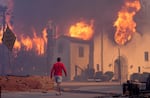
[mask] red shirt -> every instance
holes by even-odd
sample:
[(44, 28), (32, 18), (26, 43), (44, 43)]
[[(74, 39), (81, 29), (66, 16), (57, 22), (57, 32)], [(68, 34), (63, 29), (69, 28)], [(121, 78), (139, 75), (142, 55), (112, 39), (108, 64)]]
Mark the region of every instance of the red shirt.
[(62, 69), (64, 72), (66, 77), (67, 75), (66, 69), (64, 65), (64, 64), (60, 62), (56, 62), (53, 66), (51, 70), (51, 79), (54, 73), (54, 77), (55, 75), (59, 76), (62, 76)]

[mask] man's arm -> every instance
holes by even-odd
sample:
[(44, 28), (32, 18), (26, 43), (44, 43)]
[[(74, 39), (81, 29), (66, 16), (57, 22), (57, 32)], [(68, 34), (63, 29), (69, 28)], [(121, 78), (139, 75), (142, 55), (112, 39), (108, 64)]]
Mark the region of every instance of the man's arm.
[(67, 72), (65, 67), (63, 63), (63, 70), (65, 74), (65, 76), (67, 76)]
[(54, 71), (54, 65), (51, 70), (50, 77), (52, 79)]

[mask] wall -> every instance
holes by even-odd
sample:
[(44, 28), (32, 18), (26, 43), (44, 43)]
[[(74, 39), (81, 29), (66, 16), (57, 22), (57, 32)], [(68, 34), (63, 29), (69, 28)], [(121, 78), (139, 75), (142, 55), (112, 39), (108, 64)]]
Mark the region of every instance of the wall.
[[(86, 69), (88, 64), (89, 64), (89, 45), (88, 44), (78, 43), (71, 43), (70, 46), (71, 60), (70, 58), (71, 62), (70, 60), (71, 64), (70, 67), (71, 65), (71, 79), (72, 81), (75, 75), (75, 65), (77, 65), (83, 69), (84, 71)], [(84, 47), (84, 57), (79, 57), (79, 47)]]
[[(137, 73), (138, 71), (138, 67), (142, 68), (141, 69), (141, 73), (146, 72), (150, 72), (150, 59), (149, 57), (149, 61), (145, 61), (144, 58), (144, 52), (147, 51), (150, 55), (150, 42), (149, 37), (150, 39), (150, 34), (149, 34), (145, 32), (141, 35), (138, 33), (134, 34), (134, 36), (131, 41), (126, 44), (127, 45), (121, 45), (123, 46), (116, 45), (111, 42), (106, 35), (104, 35), (103, 46), (103, 72), (110, 71), (114, 71), (114, 61), (118, 58), (119, 54), (119, 49), (120, 51), (120, 56), (124, 57), (126, 60), (126, 64), (128, 65), (124, 65), (122, 66), (127, 66), (127, 70), (128, 69), (126, 73), (128, 74), (128, 79), (129, 79), (131, 74), (133, 73)], [(98, 36), (96, 36), (94, 42), (94, 67), (96, 70), (96, 64), (101, 64), (101, 45), (100, 41), (101, 39), (100, 35)], [(110, 66), (108, 65), (113, 64)]]
[[(70, 44), (69, 40), (66, 39), (62, 37), (58, 39), (57, 38), (55, 47), (54, 52), (54, 58), (53, 63), (57, 62), (56, 61), (56, 58), (59, 57), (61, 57), (62, 61), (65, 65), (67, 70), (68, 76), (63, 78), (65, 80), (70, 80), (71, 75), (70, 70)], [(57, 52), (60, 51), (57, 49), (61, 49), (62, 51), (62, 53)], [(63, 47), (60, 48), (59, 45), (61, 44)]]

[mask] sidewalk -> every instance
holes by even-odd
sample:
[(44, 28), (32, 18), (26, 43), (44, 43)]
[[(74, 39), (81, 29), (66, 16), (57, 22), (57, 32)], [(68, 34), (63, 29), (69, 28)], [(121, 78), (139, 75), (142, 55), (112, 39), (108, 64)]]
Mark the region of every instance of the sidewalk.
[[(65, 82), (62, 84), (63, 90), (63, 94), (61, 96), (57, 96), (55, 95), (56, 91), (53, 91), (55, 90), (45, 92), (41, 91), (24, 92), (12, 92), (2, 91), (2, 97), (0, 98), (96, 98), (98, 96), (107, 96), (115, 94), (122, 94), (122, 86), (117, 83), (112, 83), (108, 82), (110, 83), (94, 82)], [(103, 97), (106, 98), (112, 98), (110, 97)]]
[(79, 93), (77, 92), (82, 93), (87, 93), (85, 92), (90, 93), (93, 94), (91, 93), (102, 94), (122, 94), (122, 85), (118, 84), (120, 83), (112, 82), (77, 82), (69, 83), (65, 82), (63, 85), (63, 88), (65, 92), (72, 92)]

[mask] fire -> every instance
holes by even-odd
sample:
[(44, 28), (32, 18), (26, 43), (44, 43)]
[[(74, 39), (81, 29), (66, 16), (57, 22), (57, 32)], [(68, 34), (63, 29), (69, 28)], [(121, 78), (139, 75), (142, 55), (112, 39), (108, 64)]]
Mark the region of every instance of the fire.
[(45, 53), (45, 45), (47, 44), (47, 40), (46, 35), (47, 37), (46, 29), (47, 28), (45, 28), (42, 33), (42, 36), (41, 37), (37, 36), (36, 32), (33, 28), (33, 37), (32, 38), (28, 36), (23, 36), (25, 35), (17, 36), (20, 37), (20, 40), (18, 40), (15, 42), (14, 49), (18, 51), (22, 48), (26, 50), (27, 51), (34, 49), (37, 53), (39, 55), (41, 55)]
[(139, 0), (125, 0), (125, 3), (121, 10), (118, 13), (118, 17), (114, 24), (114, 25), (116, 28), (115, 36), (114, 36), (116, 43), (120, 45), (124, 45), (126, 43), (131, 40), (133, 34), (136, 33), (136, 28), (135, 30), (136, 24), (133, 19), (136, 13), (137, 12), (139, 11), (141, 7), (140, 2)]
[[(14, 49), (16, 53), (22, 49), (24, 49), (26, 51), (34, 50), (39, 55), (43, 55), (45, 52), (45, 47), (47, 44), (47, 31), (46, 33), (47, 28), (44, 28), (42, 32), (42, 35), (40, 36), (38, 36), (36, 31), (34, 30), (36, 29), (32, 29), (33, 32), (31, 32), (33, 35), (33, 37), (22, 35), (16, 34), (17, 39), (16, 40), (14, 45)], [(14, 6), (14, 1), (12, 0), (4, 0), (0, 1), (0, 4), (1, 2), (0, 6), (3, 6), (1, 7), (6, 9), (5, 10), (1, 10), (10, 15), (3, 15), (6, 17), (0, 17), (0, 44), (2, 44), (2, 40), (1, 40), (3, 36), (3, 31), (4, 33), (5, 29), (7, 26), (8, 25), (13, 32), (14, 33), (15, 33), (12, 26), (13, 25), (12, 14)], [(5, 22), (2, 22), (4, 21), (5, 19)], [(4, 24), (5, 23), (5, 26)]]
[[(15, 41), (14, 48), (16, 51), (20, 51), (22, 47), (25, 51), (29, 51), (33, 49), (37, 52), (38, 55), (43, 55), (45, 52), (45, 45), (47, 44), (47, 40), (46, 36), (47, 36), (46, 28), (44, 28), (44, 30), (42, 32), (42, 36), (41, 37), (37, 36), (36, 32), (34, 30), (33, 33), (33, 37), (32, 38), (28, 36), (23, 35), (17, 36), (17, 40)], [(1, 40), (3, 35), (3, 34), (1, 29), (0, 32), (0, 38)], [(0, 40), (0, 44), (2, 44), (2, 41)]]
[(22, 36), (21, 39), (21, 43), (23, 47), (24, 45), (25, 50), (27, 51), (31, 50), (33, 46), (32, 41), (32, 39), (31, 38), (27, 36), (27, 37)]
[[(17, 36), (17, 40), (15, 41), (14, 48), (16, 51), (20, 51), (22, 47), (25, 51), (29, 51), (33, 49), (37, 52), (38, 55), (41, 55), (45, 53), (45, 46), (47, 43), (47, 35), (46, 28), (44, 28), (44, 30), (42, 32), (42, 36), (41, 37), (37, 36), (36, 32), (35, 31), (34, 29), (33, 32), (33, 37), (26, 36), (24, 35), (19, 35), (21, 36), (15, 35)], [(0, 33), (0, 38), (1, 39), (3, 39), (2, 38), (3, 34), (3, 30), (1, 28)], [(1, 40), (0, 41), (0, 44), (2, 44), (2, 41), (3, 40)], [(12, 28), (11, 25), (10, 27)]]
[(18, 40), (17, 38), (14, 45), (15, 50), (19, 51), (21, 48), (21, 44)]
[(2, 40), (2, 34), (3, 36), (2, 32), (3, 34), (2, 29), (0, 29), (0, 45), (2, 42), (1, 38)]
[(34, 35), (33, 41), (35, 44), (35, 49), (38, 53), (39, 54), (44, 54), (45, 53), (45, 49), (44, 51), (45, 47), (45, 43), (43, 38), (42, 37), (38, 37), (35, 32)]
[(93, 19), (92, 21), (91, 19), (90, 24), (86, 23), (82, 21), (79, 22), (74, 25), (71, 26), (69, 30), (69, 35), (72, 37), (81, 38), (79, 39), (88, 40), (91, 38), (92, 38), (93, 34)]

